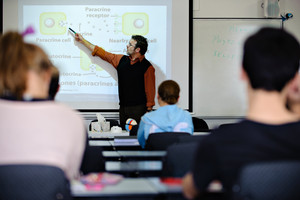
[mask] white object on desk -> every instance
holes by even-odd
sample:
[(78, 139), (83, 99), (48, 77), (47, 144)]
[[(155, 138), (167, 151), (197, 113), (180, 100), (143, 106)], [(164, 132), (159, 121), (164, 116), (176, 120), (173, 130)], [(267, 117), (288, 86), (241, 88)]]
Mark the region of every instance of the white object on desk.
[(101, 122), (101, 128), (103, 132), (107, 132), (110, 131), (110, 122), (108, 121), (103, 121), (105, 122)]
[(122, 128), (118, 126), (115, 126), (111, 127), (111, 132), (114, 133), (121, 133), (122, 132)]

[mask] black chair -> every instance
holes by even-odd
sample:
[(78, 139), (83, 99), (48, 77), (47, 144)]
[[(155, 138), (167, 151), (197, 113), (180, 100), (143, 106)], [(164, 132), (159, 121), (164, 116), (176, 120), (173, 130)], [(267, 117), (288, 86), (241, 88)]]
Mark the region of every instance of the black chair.
[[(106, 119), (107, 122), (110, 122), (110, 128), (114, 126), (119, 126), (120, 128), (120, 125), (118, 121), (119, 120), (111, 119)], [(91, 131), (91, 126), (92, 122), (96, 122), (99, 120), (95, 119), (91, 121), (89, 125), (89, 131)]]
[(193, 162), (196, 149), (198, 145), (198, 142), (194, 142), (190, 143), (174, 144), (167, 148), (167, 154), (163, 162), (163, 169), (162, 176), (167, 177), (183, 177), (191, 168)]
[(235, 195), (236, 199), (251, 200), (300, 200), (300, 161), (279, 161), (277, 162), (271, 162), (251, 164), (244, 167), (241, 172), (237, 185), (233, 186), (233, 191)]
[(209, 128), (207, 124), (204, 120), (197, 117), (192, 117), (192, 119), (194, 127), (194, 132), (198, 132), (209, 131)]
[(184, 136), (180, 136), (179, 139), (179, 143), (186, 143), (193, 142), (191, 143), (196, 142), (202, 142), (203, 140), (207, 135), (194, 135), (190, 137), (187, 137), (185, 134)]
[(87, 142), (87, 147), (86, 147), (82, 161), (80, 170), (84, 175), (93, 172), (104, 172), (105, 170), (105, 161), (102, 154), (103, 150), (103, 147), (99, 146), (90, 146)]
[(42, 165), (2, 165), (0, 168), (0, 200), (49, 200), (62, 199), (67, 200), (72, 199), (70, 190), (70, 186), (69, 182), (66, 178), (64, 172), (60, 168), (52, 166)]
[(147, 140), (146, 141), (145, 149), (148, 150), (166, 150), (168, 146), (172, 145), (173, 144), (179, 143), (179, 137), (183, 136), (192, 137), (189, 133), (183, 132), (161, 132), (159, 133), (153, 133), (149, 135)]

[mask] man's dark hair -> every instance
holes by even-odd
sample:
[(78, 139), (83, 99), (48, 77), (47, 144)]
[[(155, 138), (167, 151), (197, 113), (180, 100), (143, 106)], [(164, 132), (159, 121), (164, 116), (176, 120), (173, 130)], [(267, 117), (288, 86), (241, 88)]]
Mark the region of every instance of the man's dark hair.
[(244, 44), (243, 67), (247, 74), (250, 80), (251, 85), (253, 89), (263, 89), (269, 91), (281, 91), (284, 87), (296, 74), (299, 69), (300, 51), (300, 47), (298, 42), (295, 37), (288, 33), (282, 29), (272, 28), (262, 28), (256, 33), (248, 38)]
[(132, 39), (137, 41), (136, 46), (135, 44), (135, 48), (140, 48), (140, 54), (143, 55), (146, 53), (148, 47), (148, 43), (146, 38), (140, 35), (134, 35), (133, 34)]

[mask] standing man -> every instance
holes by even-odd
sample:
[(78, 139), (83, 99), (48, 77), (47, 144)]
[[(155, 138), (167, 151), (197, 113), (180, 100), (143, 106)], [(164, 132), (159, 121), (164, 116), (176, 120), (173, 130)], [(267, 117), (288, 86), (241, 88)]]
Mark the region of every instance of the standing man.
[(102, 59), (110, 63), (116, 68), (118, 76), (118, 86), (120, 110), (119, 109), (120, 123), (124, 130), (126, 121), (129, 118), (133, 118), (139, 123), (141, 118), (146, 112), (151, 111), (154, 105), (155, 91), (155, 70), (151, 63), (146, 59), (144, 54), (146, 53), (148, 46), (147, 39), (139, 35), (133, 35), (128, 44), (127, 45), (127, 52), (128, 56), (120, 54), (114, 54), (107, 52), (102, 48), (91, 43), (83, 38), (81, 34), (75, 33), (75, 39), (91, 50), (93, 56), (97, 55)]

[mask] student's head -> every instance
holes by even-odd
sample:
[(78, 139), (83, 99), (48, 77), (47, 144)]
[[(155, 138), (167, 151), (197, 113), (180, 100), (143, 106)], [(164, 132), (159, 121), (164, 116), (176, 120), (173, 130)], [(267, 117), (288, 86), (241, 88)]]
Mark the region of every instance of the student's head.
[(148, 47), (148, 43), (146, 38), (140, 35), (133, 35), (131, 39), (135, 40), (136, 41), (135, 48), (135, 49), (140, 48), (140, 54), (143, 55), (146, 53)]
[(12, 96), (18, 99), (22, 99), (25, 93), (33, 96), (38, 94), (38, 98), (41, 97), (48, 96), (48, 91), (51, 74), (51, 70), (52, 64), (48, 58), (45, 52), (39, 47), (33, 44), (25, 43), (22, 36), (16, 32), (8, 32), (1, 36), (0, 43), (0, 96)]
[(54, 100), (56, 95), (59, 90), (60, 87), (59, 82), (59, 72), (57, 68), (53, 66), (51, 69), (51, 79), (49, 89), (49, 99)]
[(178, 84), (175, 81), (171, 80), (166, 80), (161, 83), (158, 88), (158, 98), (159, 98), (166, 103), (170, 105), (175, 104), (177, 103), (179, 98), (180, 88)]
[(249, 79), (252, 89), (262, 89), (268, 91), (276, 91), (280, 92), (284, 88), (288, 82), (294, 78), (296, 73), (299, 69), (300, 49), (298, 41), (290, 34), (285, 31), (281, 29), (271, 28), (263, 28), (247, 39), (244, 45), (243, 67)]

